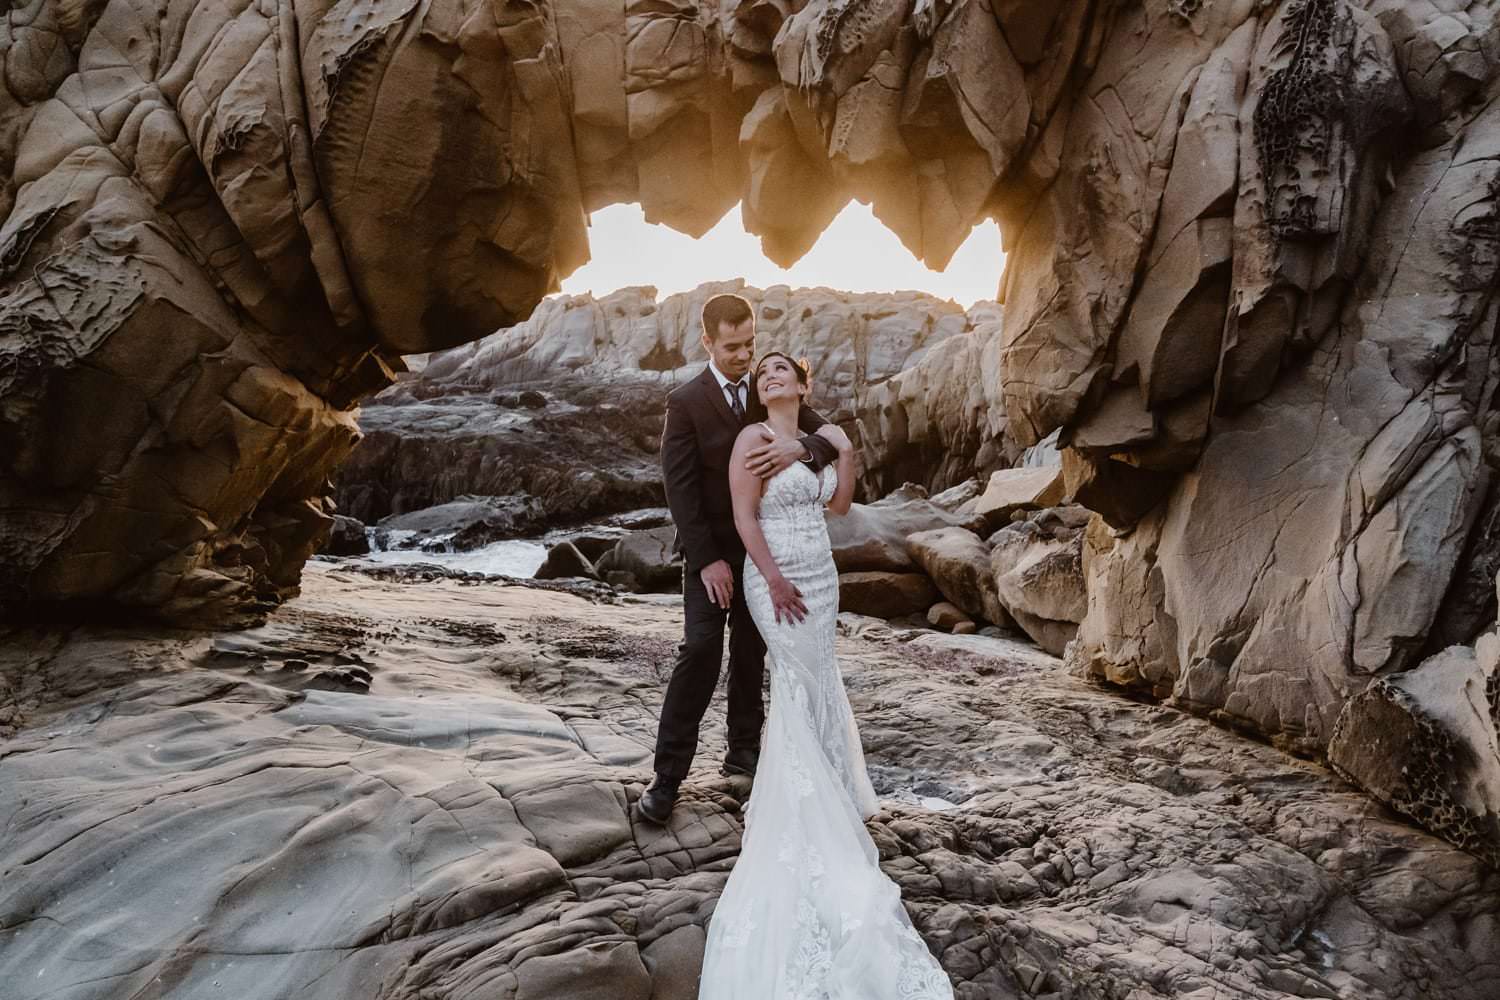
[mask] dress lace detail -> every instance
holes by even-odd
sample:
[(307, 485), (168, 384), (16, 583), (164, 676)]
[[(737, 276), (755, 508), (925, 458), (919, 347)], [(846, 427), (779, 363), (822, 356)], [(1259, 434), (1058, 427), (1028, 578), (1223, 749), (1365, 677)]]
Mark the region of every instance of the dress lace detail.
[(897, 887), (879, 870), (877, 852), (862, 821), (878, 808), (834, 652), (838, 585), (822, 511), (837, 486), (833, 468), (817, 475), (799, 462), (766, 483), (759, 518), (769, 548), (780, 569), (800, 590), (809, 612), (802, 624), (776, 623), (765, 580), (750, 561), (745, 562), (744, 585), (747, 603), (767, 646), (771, 678), (771, 698), (763, 750), (747, 815), (741, 853), (710, 922), (699, 1000), (953, 1000), (951, 983), (906, 915)]

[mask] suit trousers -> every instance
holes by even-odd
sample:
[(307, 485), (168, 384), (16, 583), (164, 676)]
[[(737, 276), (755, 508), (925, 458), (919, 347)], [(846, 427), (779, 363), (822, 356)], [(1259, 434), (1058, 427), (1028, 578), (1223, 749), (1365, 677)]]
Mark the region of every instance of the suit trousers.
[(667, 688), (660, 717), (654, 766), (658, 775), (680, 782), (687, 774), (697, 749), (701, 722), (717, 686), (721, 668), (726, 622), (730, 631), (727, 721), (729, 750), (758, 754), (764, 711), (762, 695), (765, 647), (746, 604), (743, 585), (744, 556), (727, 559), (733, 574), (733, 596), (729, 610), (714, 605), (697, 571), (684, 571), (683, 587), (685, 619), (684, 638)]

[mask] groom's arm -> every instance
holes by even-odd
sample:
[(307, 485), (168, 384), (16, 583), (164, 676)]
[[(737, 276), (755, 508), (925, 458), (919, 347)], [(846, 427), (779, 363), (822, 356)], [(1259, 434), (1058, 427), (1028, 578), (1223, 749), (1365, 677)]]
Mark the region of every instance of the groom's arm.
[(661, 447), (663, 480), (669, 509), (683, 550), (687, 572), (695, 572), (722, 558), (704, 515), (701, 488), (702, 472), (696, 441), (696, 431), (685, 401), (674, 403), (669, 398)]
[(815, 472), (834, 462), (838, 456), (837, 448), (826, 438), (816, 433), (817, 429), (828, 422), (827, 420), (804, 403), (799, 410), (799, 429), (803, 435), (799, 440), (808, 451), (808, 457), (801, 460)]

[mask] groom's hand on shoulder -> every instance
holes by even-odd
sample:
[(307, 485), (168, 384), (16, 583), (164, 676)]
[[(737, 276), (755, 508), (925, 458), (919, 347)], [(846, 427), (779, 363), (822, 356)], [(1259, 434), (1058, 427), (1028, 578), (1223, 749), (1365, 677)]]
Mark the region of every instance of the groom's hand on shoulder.
[(768, 479), (794, 463), (807, 458), (807, 450), (800, 440), (774, 438), (763, 428), (758, 428), (763, 440), (749, 451), (746, 457), (746, 467), (756, 476), (763, 479)]

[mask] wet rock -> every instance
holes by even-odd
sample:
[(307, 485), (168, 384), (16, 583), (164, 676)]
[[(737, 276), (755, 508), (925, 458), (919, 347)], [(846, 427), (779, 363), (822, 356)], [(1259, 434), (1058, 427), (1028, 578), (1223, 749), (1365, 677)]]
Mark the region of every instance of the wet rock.
[(657, 453), (665, 394), (656, 386), (584, 384), (568, 395), (568, 402), (537, 409), (499, 407), (471, 387), (425, 374), (430, 369), (445, 370), (434, 361), (421, 379), (407, 380), (363, 406), (360, 416), (364, 438), (335, 480), (341, 509), (369, 521), (451, 502), (463, 496), (507, 497), (534, 508), (530, 533), (641, 508), (654, 508), (664, 504)]
[(369, 544), (365, 525), (359, 520), (341, 515), (335, 515), (333, 525), (329, 537), (322, 550), (323, 553), (336, 556), (361, 555), (369, 553)]
[(841, 573), (839, 579), (839, 610), (888, 619), (924, 612), (940, 595), (928, 577), (920, 573), (896, 573), (876, 571)]
[(621, 570), (608, 570), (602, 574), (604, 581), (611, 586), (630, 592), (641, 592), (645, 589), (635, 574)]
[(538, 531), (543, 514), (540, 504), (527, 497), (490, 497), (468, 496), (442, 504), (384, 518), (375, 525), (375, 538), (382, 549), (418, 548), (460, 551), (481, 547), (494, 541), (518, 537)]
[(598, 578), (592, 562), (571, 542), (563, 541), (549, 548), (544, 562), (533, 575), (537, 579), (552, 579), (574, 577)]
[(625, 573), (634, 578), (635, 588), (648, 591), (667, 591), (680, 589), (682, 581), (682, 562), (673, 550), (676, 535), (674, 527), (664, 527), (630, 532), (594, 564), (594, 571), (601, 578), (613, 583), (610, 573)]

